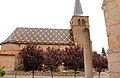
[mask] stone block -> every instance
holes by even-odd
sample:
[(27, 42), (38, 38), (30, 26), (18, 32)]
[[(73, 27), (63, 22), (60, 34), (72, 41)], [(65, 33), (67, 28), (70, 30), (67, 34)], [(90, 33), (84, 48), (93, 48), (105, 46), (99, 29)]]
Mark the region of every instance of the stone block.
[(120, 78), (120, 73), (110, 73), (110, 78)]
[(107, 5), (107, 9), (109, 9), (117, 7), (118, 3), (117, 5), (117, 0), (109, 0), (109, 3)]
[(120, 15), (116, 15), (118, 16), (110, 17), (108, 18), (110, 19), (106, 19), (106, 25), (108, 26), (112, 26), (120, 23)]
[(108, 38), (111, 34), (111, 28), (109, 27), (106, 28), (107, 34)]
[(120, 42), (120, 34), (116, 36), (117, 43), (118, 42)]
[(119, 15), (118, 7), (113, 7), (115, 8), (111, 8), (109, 11), (109, 17), (111, 18), (115, 16)]
[(108, 53), (120, 53), (120, 46), (115, 46), (117, 47), (113, 46), (115, 47), (111, 47), (108, 49)]
[(120, 34), (120, 25), (118, 24), (119, 25), (112, 26), (112, 32), (110, 33), (115, 34)]
[(120, 50), (119, 53), (112, 53), (108, 54), (108, 61), (111, 62), (120, 62)]
[(105, 19), (108, 19), (109, 17), (109, 11), (107, 9), (104, 14), (105, 15)]
[(116, 46), (116, 41), (115, 43), (116, 39), (115, 38), (117, 37), (113, 36), (109, 36), (108, 39), (108, 43), (109, 47), (113, 47)]
[(109, 72), (116, 72), (120, 73), (120, 62), (109, 62), (109, 67), (108, 65), (109, 69)]

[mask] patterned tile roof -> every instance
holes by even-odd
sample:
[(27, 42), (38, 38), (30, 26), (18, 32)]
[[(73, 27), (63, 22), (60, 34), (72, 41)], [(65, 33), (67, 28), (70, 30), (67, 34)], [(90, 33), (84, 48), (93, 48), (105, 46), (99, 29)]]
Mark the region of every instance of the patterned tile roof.
[(73, 44), (74, 40), (73, 42), (73, 37), (71, 29), (55, 29), (41, 28), (16, 28), (14, 32), (1, 44), (8, 43), (19, 43), (17, 44), (21, 43), (20, 44), (28, 43), (43, 44), (49, 44), (51, 45), (56, 44), (66, 44), (64, 45), (69, 44)]

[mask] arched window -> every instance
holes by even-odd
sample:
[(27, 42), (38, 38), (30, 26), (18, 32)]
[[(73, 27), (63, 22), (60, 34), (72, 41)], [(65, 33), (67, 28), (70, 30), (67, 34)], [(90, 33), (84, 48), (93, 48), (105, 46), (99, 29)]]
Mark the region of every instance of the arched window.
[(78, 20), (78, 26), (82, 25), (81, 24), (81, 22), (79, 18)]
[(85, 21), (86, 20), (82, 19), (82, 25), (85, 26)]

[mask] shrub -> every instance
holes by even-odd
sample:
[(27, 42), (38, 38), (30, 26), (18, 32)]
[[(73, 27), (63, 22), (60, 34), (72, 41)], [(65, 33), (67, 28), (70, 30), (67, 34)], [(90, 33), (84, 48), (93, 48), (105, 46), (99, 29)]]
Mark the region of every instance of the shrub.
[(4, 67), (0, 67), (0, 77), (4, 76), (5, 74), (5, 72)]
[(16, 69), (19, 71), (23, 71), (24, 69), (24, 65), (23, 64), (19, 64)]
[(60, 69), (54, 69), (56, 70), (52, 70), (55, 72), (60, 72)]

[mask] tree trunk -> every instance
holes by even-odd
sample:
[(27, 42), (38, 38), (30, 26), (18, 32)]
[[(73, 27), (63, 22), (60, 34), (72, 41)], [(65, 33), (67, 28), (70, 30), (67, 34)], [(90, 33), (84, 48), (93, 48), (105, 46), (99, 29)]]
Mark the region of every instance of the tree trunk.
[(100, 73), (102, 72), (99, 72), (98, 78), (100, 78)]
[(51, 74), (52, 78), (53, 78), (53, 71), (51, 71)]
[(17, 69), (15, 69), (15, 78), (17, 78)]
[(32, 78), (34, 78), (34, 70), (32, 70)]
[(76, 78), (76, 71), (75, 69), (74, 78)]

